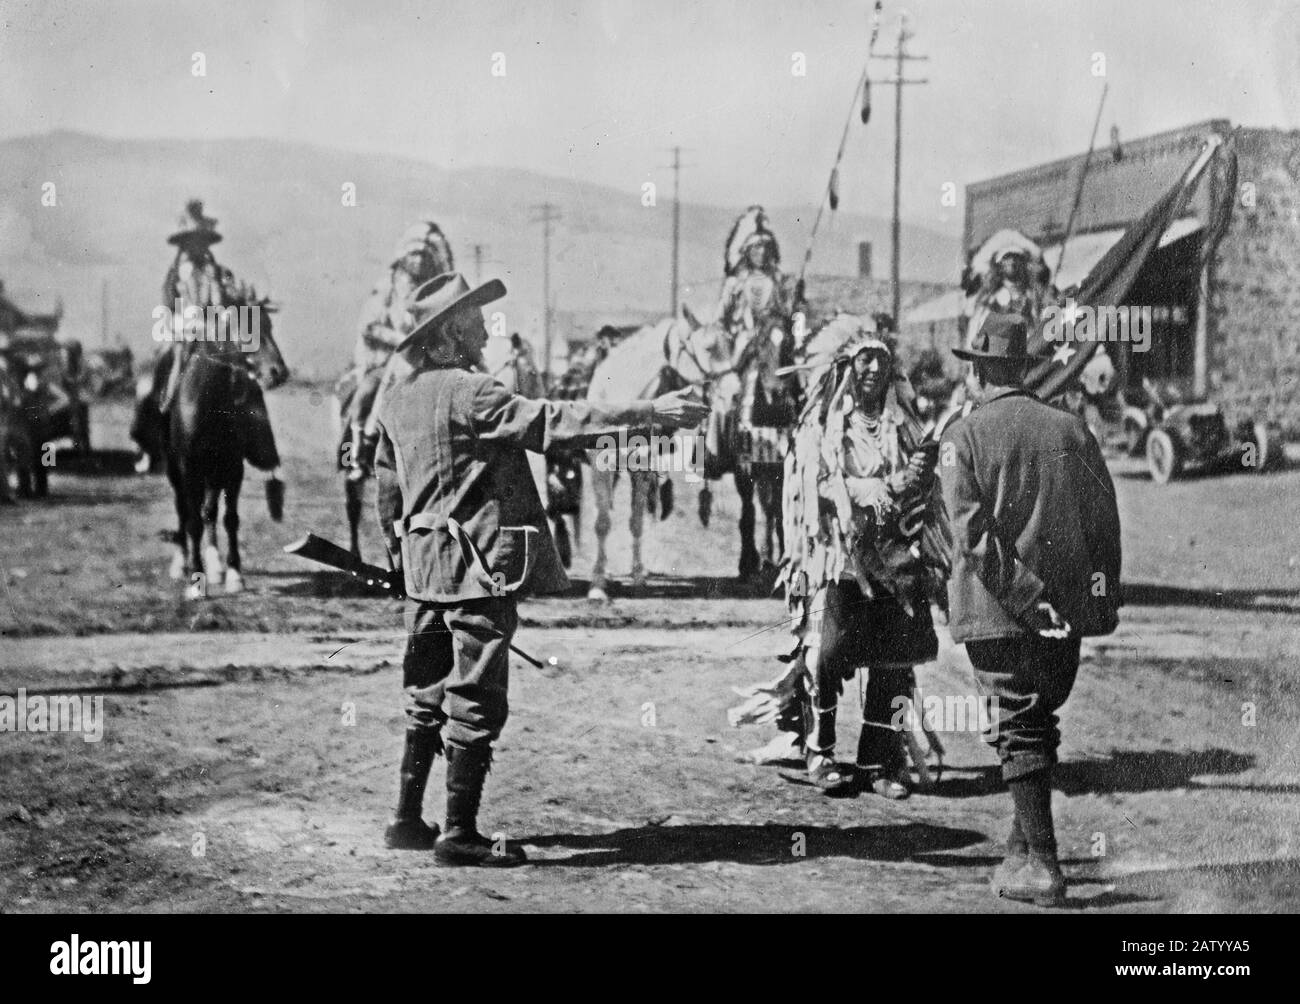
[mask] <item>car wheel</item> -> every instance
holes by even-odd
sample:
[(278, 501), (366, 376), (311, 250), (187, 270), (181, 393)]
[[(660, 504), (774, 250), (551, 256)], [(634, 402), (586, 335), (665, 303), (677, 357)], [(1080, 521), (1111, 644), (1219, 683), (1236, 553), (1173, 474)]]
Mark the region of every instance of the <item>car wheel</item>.
[(1149, 471), (1154, 482), (1163, 484), (1178, 476), (1181, 472), (1183, 463), (1182, 446), (1177, 437), (1165, 429), (1153, 429), (1148, 433), (1146, 445), (1146, 455)]

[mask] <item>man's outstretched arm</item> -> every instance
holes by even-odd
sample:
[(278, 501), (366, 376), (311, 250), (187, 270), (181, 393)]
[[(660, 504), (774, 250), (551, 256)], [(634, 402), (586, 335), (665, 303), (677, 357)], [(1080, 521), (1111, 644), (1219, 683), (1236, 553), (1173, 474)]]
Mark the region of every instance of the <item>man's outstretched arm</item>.
[(499, 382), (486, 377), (475, 387), (471, 411), (473, 432), (477, 438), (510, 443), (541, 454), (556, 446), (594, 446), (600, 437), (614, 435), (622, 431), (647, 432), (696, 426), (707, 414), (707, 407), (683, 393), (665, 395), (653, 401), (598, 404), (586, 401), (553, 401), (529, 399), (511, 393)]

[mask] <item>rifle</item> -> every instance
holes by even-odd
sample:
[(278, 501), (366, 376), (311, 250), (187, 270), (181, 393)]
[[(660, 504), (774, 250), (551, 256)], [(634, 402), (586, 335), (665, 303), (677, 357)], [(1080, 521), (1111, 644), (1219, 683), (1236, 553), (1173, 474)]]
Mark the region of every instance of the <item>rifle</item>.
[[(398, 570), (386, 570), (357, 559), (349, 551), (318, 535), (309, 533), (300, 540), (284, 547), (284, 551), (350, 574), (367, 585), (381, 589), (397, 600), (405, 598), (404, 581)], [(510, 650), (538, 669), (546, 668), (543, 663), (512, 644)], [(553, 656), (549, 662), (552, 667), (559, 663)]]

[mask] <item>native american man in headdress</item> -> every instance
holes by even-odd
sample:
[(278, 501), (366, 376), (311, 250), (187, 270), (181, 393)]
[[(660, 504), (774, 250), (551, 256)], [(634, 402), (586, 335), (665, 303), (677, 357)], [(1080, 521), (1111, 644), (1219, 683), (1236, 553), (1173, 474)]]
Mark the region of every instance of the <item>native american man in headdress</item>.
[[(835, 763), (836, 707), (845, 682), (864, 666), (868, 672), (857, 764), (873, 790), (888, 798), (904, 798), (911, 792), (906, 735), (900, 716), (914, 690), (913, 666), (935, 659), (938, 649), (928, 601), (935, 578), (946, 575), (944, 524), (934, 476), (937, 448), (916, 414), (914, 394), (905, 376), (895, 370), (893, 344), (860, 327), (814, 372), (811, 388), (786, 461), (784, 509), (786, 560), (781, 574), (797, 642), (785, 673), (773, 682), (737, 691), (748, 700), (729, 714), (733, 725), (775, 720), (782, 734), (756, 758), (760, 763), (795, 757), (804, 759), (810, 780), (827, 792), (841, 788), (853, 779)], [(856, 323), (856, 319), (842, 314), (832, 324)]]
[[(962, 285), (967, 295), (963, 308), (963, 348), (969, 348), (970, 338), (982, 327), (990, 312), (1017, 313), (1025, 319), (1032, 336), (1040, 330), (1044, 311), (1050, 305), (1059, 303), (1066, 290), (1058, 290), (1053, 281), (1052, 271), (1040, 246), (1017, 230), (1003, 229), (993, 234), (974, 252), (963, 274)], [(1074, 413), (1083, 415), (1087, 406), (1103, 407), (1116, 374), (1114, 363), (1107, 351), (1096, 352), (1081, 375), (1080, 384), (1067, 390), (1058, 402)]]
[[(726, 271), (716, 316), (733, 338), (732, 368), (740, 380), (737, 401), (728, 403), (720, 410), (733, 413), (737, 424), (737, 463), (782, 463), (784, 434), (779, 425), (788, 424), (787, 391), (775, 370), (790, 361), (792, 304), (785, 277), (780, 268), (780, 249), (762, 206), (751, 206), (739, 217), (728, 235), (725, 256)], [(710, 440), (719, 441), (723, 430), (710, 426)]]
[(395, 346), (403, 341), (412, 326), (407, 309), (410, 293), (435, 276), (454, 271), (454, 258), (447, 239), (434, 219), (426, 217), (407, 227), (395, 251), (393, 261), (383, 277), (377, 282), (362, 309), (354, 352), (353, 369), (340, 383), (355, 382), (347, 413), (346, 432), (350, 446), (347, 456), (350, 480), (362, 480), (369, 474), (377, 440), (377, 427), (373, 417), (377, 412), (376, 402), (386, 366)]

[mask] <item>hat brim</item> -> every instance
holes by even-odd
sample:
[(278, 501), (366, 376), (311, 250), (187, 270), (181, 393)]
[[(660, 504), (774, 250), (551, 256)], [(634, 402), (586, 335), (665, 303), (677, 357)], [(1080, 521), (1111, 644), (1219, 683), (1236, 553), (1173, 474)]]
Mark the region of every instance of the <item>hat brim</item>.
[(968, 361), (987, 359), (1002, 359), (1010, 361), (1032, 361), (1035, 357), (1028, 354), (1009, 355), (998, 353), (988, 353), (958, 348), (953, 348), (952, 353), (956, 358)]
[(428, 333), (438, 324), (456, 311), (481, 307), (486, 304), (503, 298), (506, 294), (506, 288), (500, 279), (492, 279), (487, 282), (469, 291), (450, 303), (437, 313), (426, 319), (410, 332), (406, 338), (396, 347), (395, 351), (401, 351), (407, 348), (415, 341)]
[(178, 245), (189, 242), (201, 242), (209, 244), (214, 244), (222, 241), (222, 236), (218, 233), (192, 230), (176, 232), (166, 239), (169, 244)]

